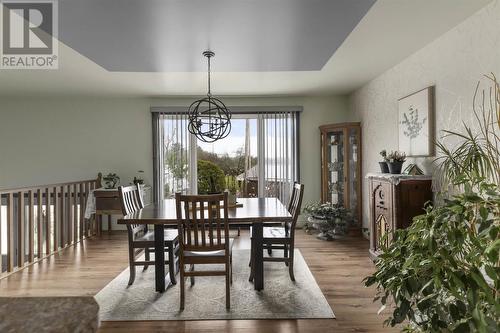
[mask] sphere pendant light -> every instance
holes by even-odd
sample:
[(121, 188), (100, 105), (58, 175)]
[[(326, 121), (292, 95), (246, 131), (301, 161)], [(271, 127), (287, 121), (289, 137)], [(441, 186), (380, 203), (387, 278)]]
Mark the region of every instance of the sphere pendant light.
[(228, 136), (231, 130), (231, 113), (220, 99), (213, 97), (211, 93), (211, 83), (210, 70), (211, 58), (215, 56), (214, 52), (210, 51), (206, 51), (202, 53), (208, 60), (208, 91), (207, 96), (194, 102), (189, 106), (188, 113), (189, 122), (188, 127), (189, 132), (193, 134), (201, 141), (209, 143), (222, 139)]

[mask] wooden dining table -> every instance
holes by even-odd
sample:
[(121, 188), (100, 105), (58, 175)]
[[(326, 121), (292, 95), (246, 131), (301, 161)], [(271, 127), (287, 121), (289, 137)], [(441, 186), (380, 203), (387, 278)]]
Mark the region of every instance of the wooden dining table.
[[(164, 235), (164, 225), (177, 225), (176, 208), (175, 199), (165, 199), (163, 201), (149, 205), (138, 211), (118, 219), (118, 224), (146, 224), (154, 226), (155, 251), (155, 279), (156, 291), (163, 292), (168, 284), (169, 279), (165, 272)], [(247, 224), (252, 225), (252, 246), (257, 249), (262, 248), (263, 232), (263, 227), (265, 223), (288, 222), (292, 222), (292, 217), (285, 206), (276, 198), (238, 198), (238, 203), (240, 207), (228, 208), (228, 220), (229, 224)], [(264, 288), (264, 280), (263, 251), (255, 251), (254, 264), (254, 289), (259, 291)]]

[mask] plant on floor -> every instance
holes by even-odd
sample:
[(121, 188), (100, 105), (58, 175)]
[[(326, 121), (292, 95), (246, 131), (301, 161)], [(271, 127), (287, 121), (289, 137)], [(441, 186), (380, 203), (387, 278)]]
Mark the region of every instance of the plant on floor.
[(381, 312), (387, 304), (395, 309), (385, 323), (392, 325), (408, 322), (404, 330), (410, 332), (500, 332), (500, 237), (500, 192), (498, 178), (500, 151), (499, 131), (500, 99), (500, 90), (495, 78), (491, 77), (494, 89), (487, 107), (475, 108), (478, 132), (474, 132), (470, 126), (464, 125), (465, 133), (447, 131), (446, 134), (460, 138), (457, 148), (449, 149), (442, 143), (436, 144), (442, 155), (438, 160), (444, 183), (460, 189), (459, 193), (445, 199), (441, 205), (427, 207), (425, 214), (414, 218), (412, 225), (407, 229), (395, 231), (391, 243), (384, 248), (376, 263), (376, 272), (364, 279), (367, 286), (376, 285), (378, 290), (376, 299), (382, 302)]
[(340, 235), (344, 235), (347, 231), (347, 226), (351, 218), (350, 211), (342, 206), (337, 204), (316, 202), (306, 205), (303, 211), (308, 216), (308, 223), (306, 223), (306, 229), (310, 229), (311, 227), (320, 231), (318, 238), (327, 240), (331, 240)]

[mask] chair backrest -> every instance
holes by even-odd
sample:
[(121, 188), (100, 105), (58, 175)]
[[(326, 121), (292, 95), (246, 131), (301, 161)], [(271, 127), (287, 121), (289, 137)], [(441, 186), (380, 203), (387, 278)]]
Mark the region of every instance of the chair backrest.
[(182, 195), (176, 192), (176, 209), (178, 224), (180, 247), (181, 251), (198, 251), (200, 252), (209, 251), (225, 250), (228, 255), (229, 247), (228, 203), (227, 195), (227, 191), (222, 194), (208, 195)]
[[(118, 189), (122, 212), (123, 215), (127, 215), (135, 212), (145, 207), (144, 206), (140, 189), (140, 185), (131, 185), (129, 186), (119, 186)], [(146, 224), (127, 224), (127, 228), (129, 236), (130, 241), (133, 241), (137, 237), (147, 232), (148, 228)]]
[(292, 233), (295, 228), (297, 221), (301, 211), (301, 206), (303, 197), (304, 189), (304, 185), (299, 183), (295, 182), (293, 186), (290, 201), (288, 206), (288, 210), (291, 215), (292, 215), (293, 219), (293, 220), (290, 226)]
[(133, 185), (129, 186), (119, 186), (118, 190), (120, 199), (121, 207), (123, 215), (128, 215), (137, 211), (145, 207), (142, 199), (142, 195), (141, 195), (139, 186)]

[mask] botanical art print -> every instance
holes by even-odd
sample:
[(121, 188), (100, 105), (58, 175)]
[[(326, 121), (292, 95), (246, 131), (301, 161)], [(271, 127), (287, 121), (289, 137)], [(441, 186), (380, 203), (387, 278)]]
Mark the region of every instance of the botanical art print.
[(432, 146), (433, 148), (432, 140), (433, 130), (432, 132), (433, 100), (433, 87), (429, 87), (403, 98), (398, 101), (399, 123), (399, 150), (406, 152), (408, 156), (433, 156)]

